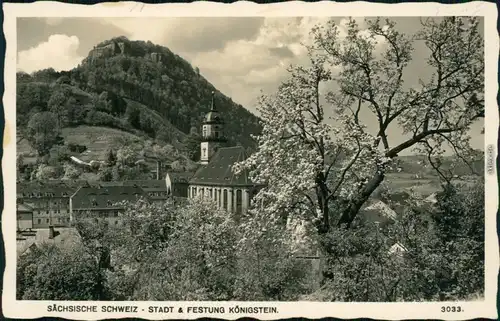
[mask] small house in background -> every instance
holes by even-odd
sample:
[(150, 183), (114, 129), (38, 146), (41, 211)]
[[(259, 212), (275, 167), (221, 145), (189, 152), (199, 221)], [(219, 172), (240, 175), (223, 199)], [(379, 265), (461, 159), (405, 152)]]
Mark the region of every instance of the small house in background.
[(168, 172), (165, 179), (166, 183), (167, 193), (170, 195), (177, 197), (183, 197), (187, 198), (188, 196), (189, 180), (193, 177), (194, 173), (188, 172), (182, 172), (184, 173), (176, 172)]
[(438, 202), (436, 193), (432, 193), (432, 194), (425, 198), (424, 201), (427, 203), (432, 204), (436, 204)]
[(31, 230), (33, 227), (33, 208), (27, 204), (23, 203), (25, 204), (17, 204), (17, 229), (18, 231), (22, 231)]
[(24, 233), (16, 240), (17, 257), (27, 254), (37, 249), (41, 244), (56, 244), (59, 246), (70, 248), (74, 248), (75, 244), (80, 241), (80, 236), (77, 230), (73, 228), (62, 227), (55, 230), (53, 228), (45, 229), (37, 229), (30, 233)]
[(92, 220), (96, 222), (105, 220), (114, 225), (119, 224), (120, 220), (119, 215), (125, 211), (125, 203), (134, 203), (141, 199), (148, 199), (147, 195), (142, 188), (136, 185), (132, 186), (114, 185), (116, 186), (101, 186), (95, 187), (87, 186), (81, 187), (70, 197), (70, 216), (72, 224), (76, 220)]
[(389, 224), (393, 222), (397, 219), (398, 215), (389, 205), (381, 201), (375, 201), (370, 203), (362, 209), (361, 214), (361, 218), (366, 222), (372, 222), (381, 224), (383, 226)]
[(388, 252), (388, 254), (393, 255), (400, 256), (400, 257), (404, 255), (407, 251), (408, 252), (407, 248), (403, 245), (400, 243), (398, 242), (391, 246)]

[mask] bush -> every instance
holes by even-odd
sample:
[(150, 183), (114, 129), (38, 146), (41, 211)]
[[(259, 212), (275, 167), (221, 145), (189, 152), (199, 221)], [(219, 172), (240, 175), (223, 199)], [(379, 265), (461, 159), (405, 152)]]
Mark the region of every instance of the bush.
[[(463, 300), (484, 291), (484, 185), (479, 183), (471, 188), (460, 186), (449, 186), (438, 195), (438, 202), (432, 206), (423, 205), (410, 198), (402, 216), (395, 224), (379, 230), (375, 226), (359, 225), (349, 229), (334, 230), (322, 238), (322, 247), (325, 252), (325, 278), (322, 288), (307, 298), (316, 300), (335, 301), (404, 301)], [(402, 256), (392, 254), (388, 251), (396, 243), (402, 244), (406, 249)]]

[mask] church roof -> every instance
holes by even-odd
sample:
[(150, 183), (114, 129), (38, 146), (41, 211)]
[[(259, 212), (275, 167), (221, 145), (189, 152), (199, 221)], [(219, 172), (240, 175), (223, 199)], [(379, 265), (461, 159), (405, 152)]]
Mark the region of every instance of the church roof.
[(210, 110), (205, 116), (204, 123), (216, 123), (221, 124), (224, 122), (223, 121), (219, 113), (216, 108), (214, 99), (215, 93), (216, 92), (212, 92), (212, 97)]
[(150, 179), (152, 180), (131, 180), (121, 181), (103, 182), (99, 182), (102, 187), (111, 186), (140, 187), (144, 189), (159, 188), (166, 188), (166, 184), (164, 180), (156, 180)]
[(248, 186), (255, 185), (249, 178), (248, 172), (244, 171), (239, 175), (235, 175), (232, 171), (232, 165), (235, 163), (240, 162), (246, 159), (244, 147), (238, 146), (236, 147), (219, 148), (208, 164), (199, 168), (189, 182), (190, 184), (209, 185), (240, 186)]
[(206, 114), (204, 122), (207, 123), (217, 123), (222, 124), (223, 122), (222, 118), (220, 116), (219, 112), (215, 111), (211, 111)]

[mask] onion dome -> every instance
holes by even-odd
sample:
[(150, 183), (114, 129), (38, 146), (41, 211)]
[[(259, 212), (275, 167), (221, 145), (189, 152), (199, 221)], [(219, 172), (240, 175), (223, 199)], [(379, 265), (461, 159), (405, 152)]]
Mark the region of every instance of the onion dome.
[(222, 124), (223, 122), (222, 118), (221, 118), (220, 114), (216, 109), (216, 107), (214, 101), (214, 97), (215, 93), (213, 90), (212, 95), (211, 106), (210, 110), (205, 116), (204, 123), (217, 123)]

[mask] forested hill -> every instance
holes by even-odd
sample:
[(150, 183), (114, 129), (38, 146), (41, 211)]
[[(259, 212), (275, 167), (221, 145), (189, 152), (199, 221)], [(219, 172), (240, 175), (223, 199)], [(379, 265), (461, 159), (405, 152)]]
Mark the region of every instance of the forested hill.
[(139, 132), (156, 139), (175, 144), (184, 143), (192, 127), (199, 128), (203, 116), (209, 109), (212, 91), (216, 91), (215, 102), (226, 123), (226, 133), (232, 144), (240, 144), (246, 148), (254, 146), (250, 136), (260, 131), (257, 117), (221, 93), (200, 74), (199, 70), (167, 48), (149, 42), (131, 41), (124, 37), (119, 37), (97, 44), (79, 66), (68, 72), (56, 72), (52, 69), (42, 70), (32, 74), (18, 73), (17, 99), (17, 112), (18, 128), (24, 128), (32, 114), (42, 111), (52, 111), (60, 120), (63, 127), (83, 125), (112, 127), (131, 132)]

